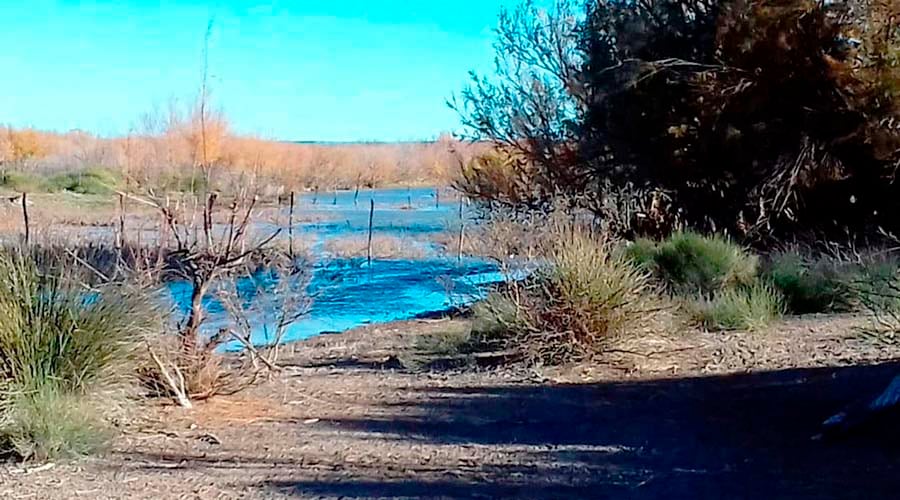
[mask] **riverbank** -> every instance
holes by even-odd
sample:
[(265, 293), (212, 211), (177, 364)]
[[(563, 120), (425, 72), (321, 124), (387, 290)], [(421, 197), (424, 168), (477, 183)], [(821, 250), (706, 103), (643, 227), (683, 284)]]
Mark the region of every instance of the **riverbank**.
[(467, 328), (465, 320), (434, 320), (374, 325), (340, 334), (322, 336), (297, 344), (281, 360), (282, 371), (264, 384), (234, 396), (217, 397), (189, 412), (162, 403), (142, 408), (120, 424), (124, 432), (108, 454), (76, 463), (35, 466), (7, 465), (0, 468), (0, 495), (4, 498), (138, 498), (552, 498), (709, 498), (772, 497), (845, 498), (866, 495), (876, 498), (891, 496), (900, 465), (898, 446), (886, 435), (839, 441), (812, 440), (823, 420), (853, 401), (880, 391), (897, 371), (898, 348), (862, 340), (853, 333), (859, 318), (822, 316), (790, 319), (759, 333), (716, 334), (693, 331), (673, 337), (647, 337), (616, 348), (602, 359), (561, 370), (534, 370), (515, 364), (493, 369), (474, 359), (460, 361), (426, 350), (423, 340)]

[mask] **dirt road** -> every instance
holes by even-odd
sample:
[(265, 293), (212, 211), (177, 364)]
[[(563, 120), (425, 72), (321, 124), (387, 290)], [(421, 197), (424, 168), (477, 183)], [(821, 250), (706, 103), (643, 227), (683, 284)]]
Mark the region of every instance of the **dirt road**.
[(766, 354), (769, 371), (728, 375), (734, 364), (712, 369), (706, 359), (734, 357), (735, 363), (758, 364), (759, 349), (724, 351), (718, 337), (697, 348), (697, 338), (684, 340), (696, 349), (676, 349), (653, 362), (660, 368), (675, 363), (683, 368), (679, 373), (635, 371), (633, 364), (646, 362), (647, 353), (606, 367), (537, 374), (525, 369), (421, 372), (402, 368), (411, 337), (447, 326), (439, 321), (368, 329), (319, 339), (298, 347), (277, 379), (241, 395), (213, 400), (188, 413), (170, 406), (146, 408), (108, 455), (74, 463), (31, 468), (11, 464), (0, 469), (0, 499), (138, 498), (616, 498), (896, 498), (900, 479), (900, 433), (856, 436), (838, 441), (812, 439), (821, 421), (850, 402), (878, 391), (900, 370), (900, 365), (889, 361), (896, 353), (852, 347), (835, 354), (834, 345), (848, 346), (838, 327), (814, 336), (790, 337), (809, 325), (789, 325), (757, 342), (765, 345), (783, 343), (789, 351), (805, 341), (808, 352), (831, 352), (830, 357), (800, 359)]

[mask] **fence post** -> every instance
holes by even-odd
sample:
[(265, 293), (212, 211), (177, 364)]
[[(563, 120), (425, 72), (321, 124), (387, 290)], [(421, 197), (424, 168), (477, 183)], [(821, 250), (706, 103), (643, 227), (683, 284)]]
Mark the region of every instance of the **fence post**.
[(458, 263), (461, 263), (463, 251), (463, 247), (465, 230), (466, 223), (464, 217), (464, 197), (461, 196), (460, 199), (459, 211), (460, 229), (458, 240), (458, 248), (457, 257)]
[(465, 228), (465, 223), (463, 222), (460, 226), (460, 230), (458, 240), (458, 248), (457, 257), (458, 263), (461, 263), (463, 252), (463, 248)]
[(120, 251), (124, 248), (126, 243), (125, 228), (125, 220), (126, 216), (125, 207), (125, 197), (124, 193), (119, 193), (119, 230), (117, 240), (117, 245)]
[(370, 199), (370, 207), (368, 229), (367, 256), (367, 262), (369, 266), (371, 266), (372, 256), (373, 224), (374, 208), (374, 199)]
[(23, 192), (21, 197), (22, 203), (22, 207), (24, 223), (24, 240), (26, 245), (29, 245), (30, 241), (30, 224), (27, 206), (27, 193)]
[(294, 258), (294, 250), (293, 227), (293, 221), (295, 205), (295, 195), (294, 191), (290, 191), (290, 198), (289, 219), (288, 223), (289, 245), (289, 255), (293, 264)]

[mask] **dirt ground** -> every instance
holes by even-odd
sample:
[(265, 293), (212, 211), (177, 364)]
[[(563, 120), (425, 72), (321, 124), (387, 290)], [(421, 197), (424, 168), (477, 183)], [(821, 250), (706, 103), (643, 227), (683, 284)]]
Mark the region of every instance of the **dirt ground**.
[(415, 337), (462, 327), (458, 321), (424, 321), (369, 327), (338, 335), (329, 335), (295, 346), (276, 379), (236, 396), (218, 398), (189, 412), (163, 404), (143, 409), (106, 456), (69, 463), (0, 466), (0, 499), (134, 498), (138, 499), (325, 498), (840, 498), (896, 498), (900, 479), (900, 443), (893, 424), (875, 432), (832, 440), (813, 439), (824, 419), (849, 404), (879, 392), (900, 369), (897, 347), (882, 347), (856, 338), (853, 318), (812, 318), (792, 319), (764, 333), (713, 334), (700, 332), (623, 344), (600, 360), (563, 370), (452, 368), (457, 363), (415, 359)]

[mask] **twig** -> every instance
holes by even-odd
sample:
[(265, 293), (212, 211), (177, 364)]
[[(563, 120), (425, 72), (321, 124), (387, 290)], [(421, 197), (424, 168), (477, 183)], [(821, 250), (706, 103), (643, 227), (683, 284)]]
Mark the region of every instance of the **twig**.
[(152, 359), (159, 369), (166, 382), (172, 390), (179, 405), (187, 409), (192, 409), (193, 405), (186, 394), (184, 379), (182, 373), (177, 367), (173, 367), (179, 379), (178, 383), (168, 370), (163, 363), (148, 344), (148, 351)]
[(79, 257), (75, 252), (70, 249), (66, 248), (65, 251), (69, 255), (74, 259), (80, 264), (86, 267), (98, 276), (102, 281), (106, 283), (110, 281), (108, 277), (86, 261)]

